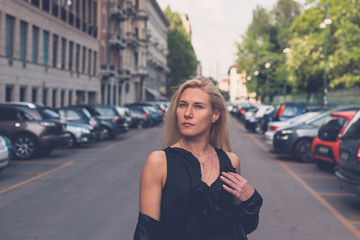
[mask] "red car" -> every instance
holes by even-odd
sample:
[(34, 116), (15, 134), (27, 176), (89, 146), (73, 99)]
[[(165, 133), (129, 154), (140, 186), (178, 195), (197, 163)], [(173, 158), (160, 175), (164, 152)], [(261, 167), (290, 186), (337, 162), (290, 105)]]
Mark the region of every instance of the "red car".
[(316, 164), (320, 169), (329, 170), (333, 171), (335, 166), (339, 163), (339, 156), (340, 138), (343, 132), (347, 125), (357, 112), (355, 111), (342, 111), (340, 112), (335, 112), (330, 115), (331, 118), (323, 125), (319, 129), (317, 137), (313, 140), (311, 150), (311, 155), (314, 160)]

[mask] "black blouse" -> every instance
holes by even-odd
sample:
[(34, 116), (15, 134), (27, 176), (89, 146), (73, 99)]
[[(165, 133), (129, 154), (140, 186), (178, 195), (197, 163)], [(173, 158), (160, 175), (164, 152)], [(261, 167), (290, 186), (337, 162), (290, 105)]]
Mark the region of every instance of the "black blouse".
[[(257, 191), (246, 201), (238, 205), (233, 205), (233, 196), (223, 189), (220, 176), (209, 186), (201, 180), (201, 174), (200, 163), (192, 153), (180, 148), (171, 148), (169, 147), (164, 150), (166, 154), (167, 164), (167, 176), (165, 185), (162, 191), (161, 210), (160, 222), (157, 221), (146, 215), (139, 213), (138, 223), (135, 231), (134, 240), (237, 240), (247, 239), (246, 235), (250, 233), (256, 229), (259, 221), (259, 210), (262, 204), (262, 199), (260, 195)], [(220, 149), (215, 149), (220, 162), (220, 172), (236, 172), (232, 165), (230, 160), (226, 153)]]

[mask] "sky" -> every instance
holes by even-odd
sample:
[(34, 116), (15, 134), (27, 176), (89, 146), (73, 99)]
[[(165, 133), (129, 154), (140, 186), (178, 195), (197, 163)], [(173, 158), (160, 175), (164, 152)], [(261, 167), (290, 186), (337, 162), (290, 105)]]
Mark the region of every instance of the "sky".
[[(211, 76), (220, 81), (227, 73), (230, 67), (235, 63), (236, 57), (236, 42), (241, 42), (241, 35), (245, 34), (248, 26), (252, 20), (252, 13), (258, 4), (269, 10), (275, 5), (278, 0), (157, 0), (160, 8), (164, 10), (169, 5), (172, 11), (182, 14), (188, 14), (192, 30), (192, 42), (196, 55), (202, 66), (203, 76), (207, 77)], [(298, 0), (298, 2), (304, 4), (306, 0)]]

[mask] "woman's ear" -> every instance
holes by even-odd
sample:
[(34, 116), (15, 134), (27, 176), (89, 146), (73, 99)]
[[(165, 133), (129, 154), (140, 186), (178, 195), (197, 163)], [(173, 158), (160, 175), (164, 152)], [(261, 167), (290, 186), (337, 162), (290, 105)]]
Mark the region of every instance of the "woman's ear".
[(219, 118), (221, 114), (217, 109), (213, 114), (212, 119), (212, 123), (215, 123)]

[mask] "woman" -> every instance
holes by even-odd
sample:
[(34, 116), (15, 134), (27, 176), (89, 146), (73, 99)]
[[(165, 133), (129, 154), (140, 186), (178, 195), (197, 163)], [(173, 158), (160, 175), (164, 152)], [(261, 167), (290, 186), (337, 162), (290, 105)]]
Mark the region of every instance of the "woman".
[[(262, 199), (258, 192), (240, 175), (240, 160), (231, 150), (228, 125), (228, 114), (225, 102), (218, 90), (208, 79), (193, 79), (182, 84), (172, 99), (165, 117), (165, 142), (166, 148), (162, 151), (151, 152), (144, 165), (140, 181), (140, 209), (138, 221), (134, 236), (134, 240), (224, 240), (247, 239), (247, 235), (256, 229), (259, 219), (259, 210), (262, 204)], [(224, 146), (228, 152), (223, 151)]]

